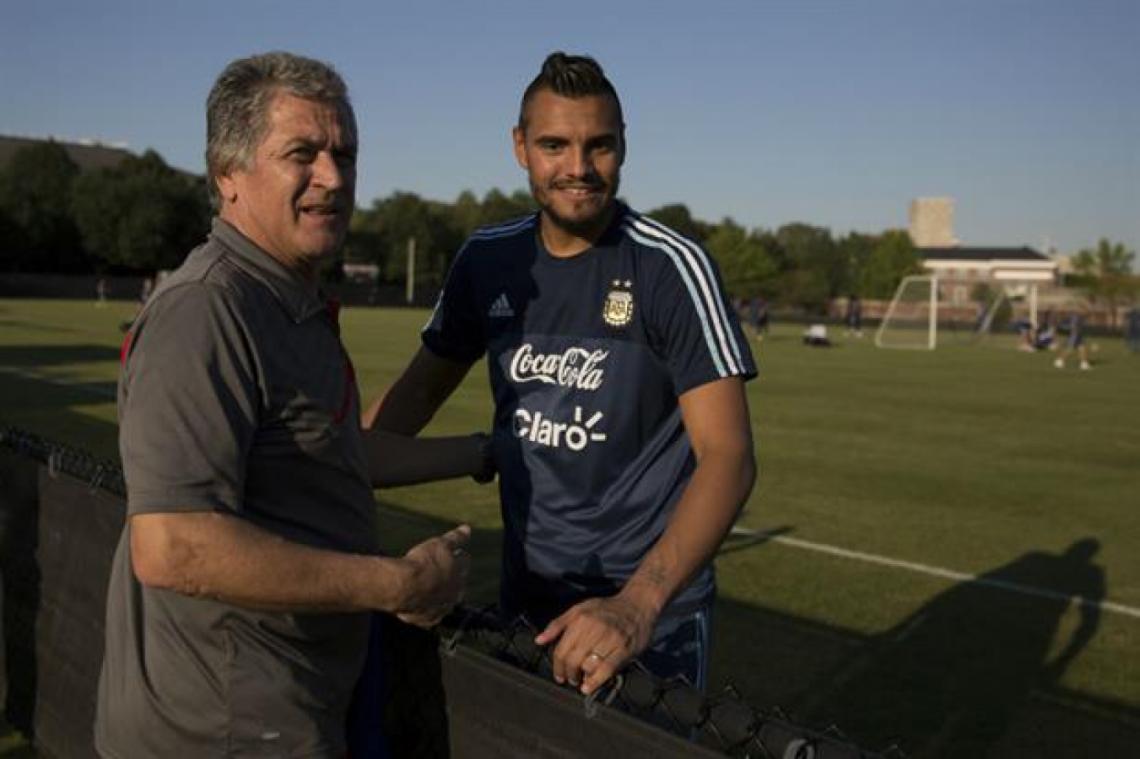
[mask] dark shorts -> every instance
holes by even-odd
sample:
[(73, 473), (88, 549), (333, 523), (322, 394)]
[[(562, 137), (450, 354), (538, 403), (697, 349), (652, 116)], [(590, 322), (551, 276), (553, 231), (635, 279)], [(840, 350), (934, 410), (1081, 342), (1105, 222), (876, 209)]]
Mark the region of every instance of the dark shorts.
[(347, 717), (347, 756), (353, 759), (391, 759), (392, 755), (387, 739), (382, 730), (380, 716), (384, 714), (386, 690), (383, 649), (385, 620), (380, 614), (375, 612), (370, 615), (370, 627), (368, 653), (363, 670), (354, 690)]
[(688, 682), (702, 691), (706, 690), (710, 655), (710, 632), (711, 613), (709, 608), (704, 608), (674, 621), (667, 622), (652, 643), (639, 657), (640, 662), (655, 676), (666, 679), (680, 675), (685, 677)]

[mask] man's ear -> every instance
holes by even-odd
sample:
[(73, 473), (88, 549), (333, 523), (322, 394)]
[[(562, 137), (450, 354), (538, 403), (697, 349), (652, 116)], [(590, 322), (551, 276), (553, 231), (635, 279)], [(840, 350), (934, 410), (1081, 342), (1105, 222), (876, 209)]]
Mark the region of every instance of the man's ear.
[(520, 167), (525, 170), (529, 170), (526, 154), (525, 136), (525, 132), (523, 128), (519, 126), (514, 126), (511, 131), (514, 153), (517, 161)]
[(236, 183), (230, 174), (218, 176), (215, 181), (219, 197), (222, 199), (223, 206), (229, 203), (233, 203), (237, 197), (237, 190)]

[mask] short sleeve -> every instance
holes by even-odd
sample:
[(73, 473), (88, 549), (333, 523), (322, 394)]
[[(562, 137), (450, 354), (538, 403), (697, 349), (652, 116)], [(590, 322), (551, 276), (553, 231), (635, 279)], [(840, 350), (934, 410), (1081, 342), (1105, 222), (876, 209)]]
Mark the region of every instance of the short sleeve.
[(748, 342), (742, 333), (737, 315), (725, 294), (715, 262), (699, 245), (678, 236), (671, 236), (665, 244), (665, 253), (651, 300), (654, 343), (669, 369), (677, 394), (714, 380), (734, 376), (750, 379), (756, 375), (756, 368)]
[(475, 305), (475, 295), (471, 268), (472, 256), (469, 242), (458, 253), (448, 274), (439, 298), (431, 316), (422, 333), (422, 342), (437, 356), (459, 362), (470, 363), (479, 359), (486, 350), (486, 338), (479, 312)]
[(233, 302), (222, 288), (193, 282), (167, 291), (149, 305), (133, 329), (124, 358), (119, 397), (120, 449), (128, 493), (129, 513), (241, 509), (246, 457), (252, 444), (258, 419), (259, 397), (253, 359)]

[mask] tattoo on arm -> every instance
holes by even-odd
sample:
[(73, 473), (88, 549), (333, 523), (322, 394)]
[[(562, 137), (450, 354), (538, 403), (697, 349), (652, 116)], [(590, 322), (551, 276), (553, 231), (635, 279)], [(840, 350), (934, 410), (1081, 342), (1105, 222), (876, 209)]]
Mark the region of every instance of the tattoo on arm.
[(655, 559), (646, 568), (646, 579), (654, 585), (660, 587), (665, 585), (667, 580), (667, 574), (659, 559)]

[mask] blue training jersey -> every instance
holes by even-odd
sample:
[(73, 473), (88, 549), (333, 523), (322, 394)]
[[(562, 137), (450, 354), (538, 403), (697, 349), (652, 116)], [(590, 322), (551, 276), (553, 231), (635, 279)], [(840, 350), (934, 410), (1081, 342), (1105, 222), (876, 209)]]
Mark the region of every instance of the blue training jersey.
[[(695, 464), (676, 399), (688, 390), (721, 377), (755, 377), (755, 364), (710, 256), (697, 244), (620, 204), (613, 223), (593, 248), (568, 259), (549, 255), (538, 233), (538, 214), (475, 232), (458, 253), (435, 310), (422, 335), (426, 347), (441, 357), (468, 363), (486, 354), (494, 403), (493, 444), (499, 470), (504, 536), (502, 603), (507, 614), (525, 613), (540, 625), (583, 598), (616, 593), (660, 536)], [(715, 589), (710, 563), (674, 599), (663, 616), (682, 614), (709, 602)]]

